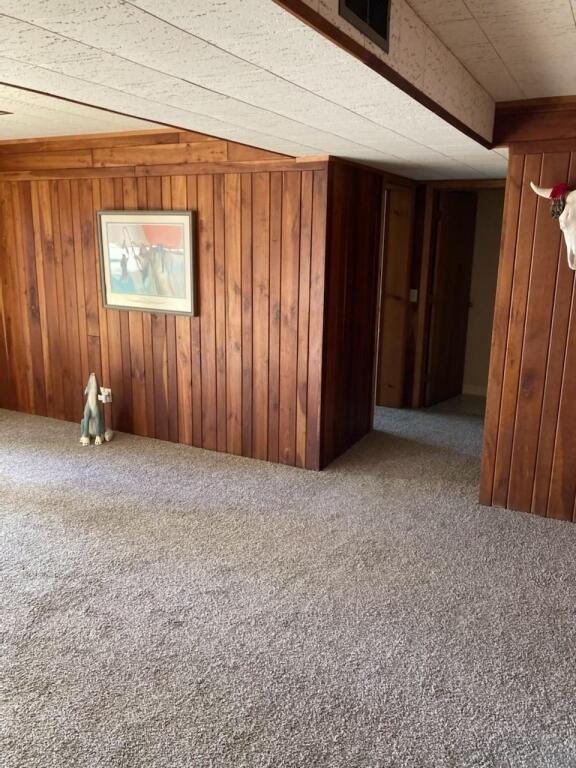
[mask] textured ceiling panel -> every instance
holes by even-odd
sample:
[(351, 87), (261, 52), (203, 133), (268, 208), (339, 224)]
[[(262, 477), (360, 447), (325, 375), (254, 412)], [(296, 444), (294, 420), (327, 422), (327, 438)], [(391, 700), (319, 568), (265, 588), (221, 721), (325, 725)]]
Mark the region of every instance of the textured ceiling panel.
[(69, 102), (46, 95), (38, 94), (0, 85), (0, 116), (5, 109), (10, 113), (2, 116), (0, 131), (0, 139), (11, 139), (82, 134), (156, 129), (157, 125), (144, 121)]
[[(373, 164), (415, 178), (460, 178), (504, 175), (507, 162), (459, 132), (396, 87), (269, 0), (199, 0), (185, 4), (168, 0), (109, 0), (84, 5), (68, 0), (0, 0), (0, 11), (5, 14), (0, 25), (0, 80), (148, 119), (198, 131), (292, 155), (327, 153)], [(442, 83), (447, 61), (430, 59), (424, 77), (437, 79), (439, 93), (449, 85)]]
[(576, 45), (576, 0), (548, 0), (544, 3), (533, 0), (409, 0), (412, 7), (472, 74), (496, 100), (509, 100), (571, 95), (576, 93), (576, 68), (572, 62)]

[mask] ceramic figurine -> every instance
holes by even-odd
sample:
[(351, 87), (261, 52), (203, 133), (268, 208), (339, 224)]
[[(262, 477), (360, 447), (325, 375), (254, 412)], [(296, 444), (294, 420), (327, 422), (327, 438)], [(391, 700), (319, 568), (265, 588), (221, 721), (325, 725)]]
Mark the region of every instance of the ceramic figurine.
[(97, 379), (95, 373), (91, 373), (88, 380), (84, 393), (86, 396), (86, 402), (84, 412), (84, 416), (81, 422), (81, 432), (80, 443), (85, 446), (90, 444), (90, 437), (94, 437), (94, 445), (100, 445), (104, 440), (108, 442), (113, 438), (113, 431), (106, 429), (103, 411), (99, 401), (104, 402), (111, 402), (110, 390), (102, 388), (100, 395)]

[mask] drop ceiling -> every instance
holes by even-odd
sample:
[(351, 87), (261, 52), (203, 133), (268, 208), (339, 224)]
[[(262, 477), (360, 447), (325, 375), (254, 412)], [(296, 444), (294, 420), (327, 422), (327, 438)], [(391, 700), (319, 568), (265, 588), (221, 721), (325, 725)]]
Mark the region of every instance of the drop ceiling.
[[(292, 155), (330, 154), (365, 162), (417, 179), (495, 178), (505, 175), (506, 157), (485, 148), (450, 125), (369, 68), (270, 0), (196, 0), (187, 3), (180, 0), (104, 0), (88, 3), (66, 0), (0, 0), (0, 82), (120, 112), (141, 120), (169, 124)], [(0, 139), (38, 135), (38, 119), (2, 128), (9, 117), (0, 120)], [(77, 133), (82, 118), (75, 107), (63, 133)], [(0, 95), (0, 108), (15, 113), (27, 106)], [(53, 110), (62, 112), (62, 101)], [(51, 110), (46, 100), (42, 107)]]
[(156, 129), (156, 124), (73, 103), (46, 95), (22, 90), (8, 86), (0, 85), (0, 137), (3, 141), (25, 138), (100, 133)]
[(573, 60), (576, 49), (576, 0), (499, 0), (409, 0), (411, 7), (445, 44), (484, 88), (498, 101), (572, 95), (576, 94), (576, 65)]

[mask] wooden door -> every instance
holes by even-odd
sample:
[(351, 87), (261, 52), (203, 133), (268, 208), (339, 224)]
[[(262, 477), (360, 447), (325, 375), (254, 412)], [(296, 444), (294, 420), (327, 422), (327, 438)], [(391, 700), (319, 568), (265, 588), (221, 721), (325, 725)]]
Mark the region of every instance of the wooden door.
[(387, 202), (385, 214), (384, 245), (381, 297), (376, 396), (376, 405), (399, 408), (405, 404), (404, 388), (405, 388), (411, 266), (413, 241), (415, 194), (413, 189), (392, 189), (387, 192)]
[(476, 192), (444, 191), (438, 193), (436, 213), (436, 233), (433, 257), (433, 271), (432, 292), (430, 298), (430, 323), (425, 394), (425, 404), (428, 406), (462, 394), (470, 289), (474, 244), (477, 197)]

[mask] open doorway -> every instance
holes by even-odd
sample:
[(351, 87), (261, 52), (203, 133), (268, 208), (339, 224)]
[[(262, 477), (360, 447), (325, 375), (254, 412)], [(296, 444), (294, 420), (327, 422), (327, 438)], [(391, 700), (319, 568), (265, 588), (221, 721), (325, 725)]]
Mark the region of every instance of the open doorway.
[(469, 398), (485, 399), (486, 395), (503, 209), (503, 190), (498, 189), (438, 191), (437, 200), (437, 220), (435, 241), (431, 250), (432, 260), (432, 278), (428, 301), (430, 312), (428, 324), (423, 395), (423, 405), (428, 407), (463, 395)]
[(456, 184), (452, 182), (423, 185), (412, 198), (404, 191), (388, 191), (385, 227), (375, 403), (377, 408), (431, 408), (483, 416), (486, 396), (504, 200), (504, 182)]

